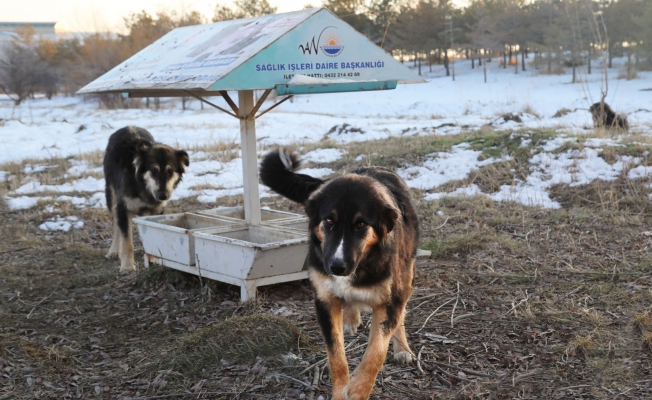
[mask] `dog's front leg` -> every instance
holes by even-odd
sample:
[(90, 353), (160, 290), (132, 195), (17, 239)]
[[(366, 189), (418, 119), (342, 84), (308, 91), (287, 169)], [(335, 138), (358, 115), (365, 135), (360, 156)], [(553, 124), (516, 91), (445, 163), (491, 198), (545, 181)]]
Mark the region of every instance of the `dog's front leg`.
[(120, 272), (127, 272), (136, 270), (134, 259), (134, 250), (132, 234), (132, 229), (131, 214), (125, 205), (121, 202), (117, 203), (116, 211), (117, 219), (120, 235), (121, 242), (119, 247), (120, 249), (120, 257), (121, 263)]
[(112, 225), (113, 231), (110, 248), (106, 256), (108, 258), (114, 258), (120, 256), (120, 247), (122, 240), (121, 234), (116, 213), (116, 210), (111, 210), (112, 220)]
[(349, 400), (361, 400), (368, 399), (374, 386), (377, 375), (385, 360), (391, 338), (402, 318), (405, 304), (397, 305), (383, 305), (375, 307), (373, 311), (368, 344), (362, 360), (354, 372), (350, 382), (344, 389), (344, 399)]
[(344, 342), (342, 308), (343, 302), (337, 298), (332, 298), (327, 301), (323, 301), (318, 298), (315, 301), (317, 318), (321, 328), (326, 345), (332, 383), (332, 400), (343, 400), (343, 388), (349, 383), (349, 371), (345, 353)]

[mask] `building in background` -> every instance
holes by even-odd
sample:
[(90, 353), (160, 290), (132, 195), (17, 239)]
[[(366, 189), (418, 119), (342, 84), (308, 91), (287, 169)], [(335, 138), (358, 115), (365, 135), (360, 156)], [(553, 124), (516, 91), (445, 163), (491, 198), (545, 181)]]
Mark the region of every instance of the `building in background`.
[(10, 42), (16, 35), (17, 30), (24, 28), (28, 25), (35, 31), (35, 35), (37, 39), (49, 39), (54, 41), (65, 38), (70, 37), (72, 34), (67, 24), (63, 21), (59, 22), (4, 22), (0, 21), (0, 57), (1, 57), (6, 43)]

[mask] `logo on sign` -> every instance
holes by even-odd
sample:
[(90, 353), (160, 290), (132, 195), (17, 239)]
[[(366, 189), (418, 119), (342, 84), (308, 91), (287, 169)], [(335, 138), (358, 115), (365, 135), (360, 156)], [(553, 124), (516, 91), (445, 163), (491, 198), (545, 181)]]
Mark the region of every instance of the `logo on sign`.
[(330, 26), (323, 29), (320, 33), (318, 37), (313, 36), (312, 39), (307, 41), (305, 45), (301, 44), (297, 47), (302, 51), (303, 54), (312, 54), (317, 55), (320, 48), (325, 55), (332, 57), (337, 57), (344, 49), (340, 36), (335, 31), (337, 28)]
[(325, 38), (322, 44), (321, 49), (327, 56), (334, 57), (338, 56), (342, 52), (344, 48), (342, 44), (339, 36), (333, 33), (329, 33)]

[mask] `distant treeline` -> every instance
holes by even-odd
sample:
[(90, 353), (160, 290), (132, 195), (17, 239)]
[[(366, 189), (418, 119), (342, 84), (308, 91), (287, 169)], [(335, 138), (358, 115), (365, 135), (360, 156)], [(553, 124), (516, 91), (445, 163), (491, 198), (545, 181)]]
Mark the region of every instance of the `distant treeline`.
[[(471, 58), (474, 67), (499, 56), (504, 67), (513, 66), (515, 73), (526, 68), (526, 58), (543, 73), (564, 73), (571, 70), (575, 79), (576, 67), (583, 65), (590, 74), (592, 61), (603, 59), (610, 69), (613, 57), (627, 57), (625, 77), (634, 77), (637, 70), (652, 68), (652, 0), (533, 0), (475, 0), (464, 7), (456, 7), (451, 1), (369, 0), (325, 0), (324, 5), (371, 40), (404, 61), (413, 61), (421, 73), (422, 66), (444, 64), (448, 75), (451, 58)], [(29, 25), (17, 33), (17, 37), (0, 50), (0, 89), (12, 97), (17, 104), (34, 93), (43, 93), (49, 97), (56, 93), (70, 94), (106, 72), (176, 27), (206, 23), (208, 19), (194, 10), (182, 13), (162, 12), (153, 16), (143, 11), (125, 18), (126, 34), (93, 33), (84, 37), (58, 40), (37, 39)], [(236, 0), (232, 8), (217, 5), (211, 22), (264, 15), (277, 12), (266, 0)], [(101, 96), (104, 106), (123, 106), (125, 101), (118, 96)]]

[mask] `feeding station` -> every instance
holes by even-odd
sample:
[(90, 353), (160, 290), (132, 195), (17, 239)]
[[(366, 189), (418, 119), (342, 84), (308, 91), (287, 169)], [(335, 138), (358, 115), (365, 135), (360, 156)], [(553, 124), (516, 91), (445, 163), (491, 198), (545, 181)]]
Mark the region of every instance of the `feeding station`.
[[(256, 120), (294, 95), (395, 89), (398, 83), (424, 83), (423, 79), (325, 8), (314, 8), (301, 11), (177, 28), (78, 91), (79, 94), (118, 93), (128, 97), (193, 97), (239, 120), (244, 182), (244, 207), (217, 209), (197, 212), (193, 214), (133, 218), (144, 244), (146, 265), (153, 262), (208, 278), (240, 286), (242, 301), (255, 298), (257, 286), (308, 278), (304, 265), (308, 248), (307, 219), (299, 215), (260, 208), (258, 169), (256, 146)], [(264, 102), (274, 89), (279, 97), (275, 104), (261, 111)], [(212, 96), (222, 96), (228, 106), (221, 107), (206, 99)], [(259, 99), (254, 101), (254, 90), (263, 91)], [(228, 93), (237, 91), (237, 104)]]

